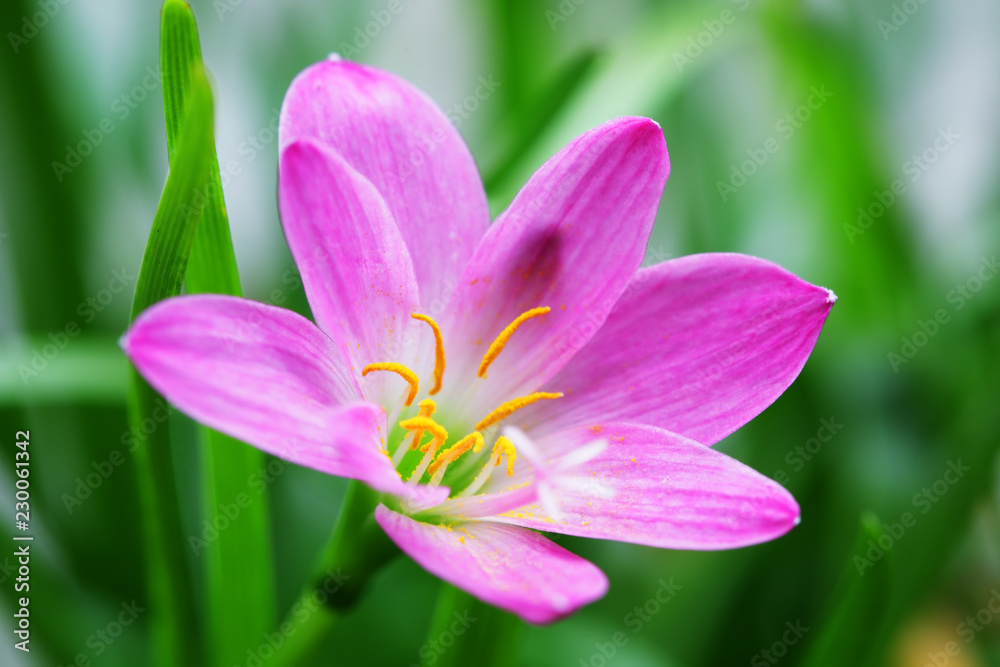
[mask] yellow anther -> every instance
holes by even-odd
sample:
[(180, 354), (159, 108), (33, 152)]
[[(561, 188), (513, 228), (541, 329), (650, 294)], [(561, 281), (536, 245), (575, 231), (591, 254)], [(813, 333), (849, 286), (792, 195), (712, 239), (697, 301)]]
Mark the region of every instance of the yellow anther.
[(448, 440), (448, 434), (445, 428), (431, 418), (424, 416), (416, 416), (409, 419), (403, 420), (399, 422), (399, 426), (406, 430), (419, 431), (428, 431), (433, 435), (435, 440), (439, 440), (442, 443)]
[(516, 458), (516, 450), (512, 442), (504, 436), (499, 436), (496, 441), (493, 449), (493, 453), (497, 457), (494, 465), (500, 465), (503, 454), (507, 454), (507, 475), (512, 477), (514, 462)]
[(442, 465), (448, 464), (456, 460), (462, 455), (471, 449), (478, 448), (477, 451), (483, 447), (484, 441), (482, 434), (478, 432), (474, 432), (459, 440), (457, 443), (440, 453), (428, 469), (428, 473), (433, 476)]
[(504, 329), (490, 345), (480, 364), (477, 375), (481, 378), (486, 378), (488, 368), (502, 351), (513, 334), (523, 323), (529, 319), (549, 313), (552, 308), (546, 307), (538, 307), (527, 311), (518, 316), (515, 320)]
[(408, 479), (408, 483), (415, 483), (421, 479), (427, 468), (431, 463), (438, 448), (447, 441), (448, 433), (442, 426), (429, 417), (418, 416), (398, 423), (400, 427), (410, 430), (430, 431), (434, 437), (425, 445), (420, 448), (425, 454)]
[[(430, 417), (436, 412), (436, 402), (429, 398), (421, 401), (418, 405), (420, 409), (419, 412), (419, 416), (424, 417)], [(418, 448), (424, 433), (424, 429), (415, 429), (413, 432), (413, 438), (409, 448), (413, 450)]]
[(554, 399), (562, 397), (562, 393), (537, 392), (523, 397), (516, 398), (504, 403), (495, 409), (490, 413), (475, 426), (476, 430), (481, 431), (501, 421), (516, 411), (531, 404), (543, 399)]
[(445, 367), (445, 351), (443, 338), (441, 330), (439, 326), (434, 319), (429, 316), (417, 313), (412, 313), (411, 318), (427, 323), (432, 329), (435, 339), (435, 353), (434, 386), (428, 393), (433, 396), (441, 389)]
[(386, 371), (393, 372), (401, 376), (409, 385), (409, 393), (404, 406), (409, 406), (413, 401), (418, 393), (419, 385), (418, 375), (402, 364), (391, 362), (370, 363), (362, 369), (362, 376), (367, 376), (370, 372), (377, 371)]

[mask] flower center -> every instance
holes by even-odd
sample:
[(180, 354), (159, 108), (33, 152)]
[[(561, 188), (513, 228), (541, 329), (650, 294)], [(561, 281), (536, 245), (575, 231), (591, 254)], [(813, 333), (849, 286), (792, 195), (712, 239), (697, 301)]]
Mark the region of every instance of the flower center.
[[(434, 417), (438, 406), (431, 397), (420, 401), (418, 415), (398, 421), (398, 427), (406, 433), (391, 456), (392, 463), (397, 470), (409, 451), (418, 450), (424, 454), (407, 478), (407, 484), (417, 484), (428, 474), (430, 487), (440, 485), (450, 465), (470, 451), (478, 455), (497, 432), (496, 425), (520, 409), (541, 400), (560, 398), (562, 393), (538, 392), (504, 402), (480, 420), (472, 431), (445, 449), (450, 434)], [(481, 469), (461, 491), (451, 494), (456, 497), (474, 495), (487, 482), (494, 468), (507, 456), (507, 475), (512, 476), (517, 453), (515, 446), (506, 436), (498, 435), (493, 442), (492, 450)], [(411, 405), (419, 392), (419, 376), (403, 364), (391, 362), (379, 362), (367, 365), (362, 370), (363, 377), (374, 371), (392, 372), (404, 379), (409, 386), (389, 416), (389, 424), (395, 422), (400, 412)], [(501, 353), (514, 333), (528, 320), (545, 315), (551, 310), (547, 306), (527, 310), (504, 328), (488, 348), (478, 368), (477, 377), (486, 379), (488, 369)], [(442, 387), (445, 364), (445, 348), (440, 326), (429, 316), (415, 312), (411, 318), (427, 323), (431, 327), (435, 340), (434, 386), (427, 394), (436, 395)]]

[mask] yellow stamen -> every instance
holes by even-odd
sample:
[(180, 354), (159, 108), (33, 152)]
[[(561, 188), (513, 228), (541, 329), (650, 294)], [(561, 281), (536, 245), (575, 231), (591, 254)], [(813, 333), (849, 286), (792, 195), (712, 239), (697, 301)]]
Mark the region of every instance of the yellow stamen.
[(419, 449), (425, 454), (408, 479), (408, 483), (417, 483), (422, 477), (427, 468), (431, 463), (438, 448), (448, 440), (448, 432), (430, 417), (419, 416), (398, 422), (400, 427), (409, 430), (429, 431), (433, 436), (432, 440)]
[(433, 476), (442, 465), (446, 465), (456, 460), (463, 454), (475, 447), (482, 448), (484, 441), (482, 434), (478, 432), (473, 432), (460, 440), (454, 445), (440, 453), (428, 469), (428, 473)]
[(399, 426), (404, 429), (414, 431), (418, 430), (430, 432), (434, 437), (435, 441), (439, 440), (442, 443), (448, 440), (448, 434), (445, 428), (431, 418), (423, 416), (417, 416), (399, 422)]
[[(508, 456), (508, 463), (507, 470), (509, 476), (512, 476), (514, 460), (516, 457), (516, 450), (512, 442), (506, 436), (499, 436), (495, 442), (491, 455), (487, 458), (486, 463), (473, 481), (464, 489), (458, 493), (455, 497), (466, 497), (471, 496), (478, 492), (486, 483), (490, 477), (493, 470), (496, 466), (500, 464), (502, 455), (505, 454)], [(496, 461), (493, 460), (493, 455), (497, 456)]]
[(445, 367), (445, 351), (442, 332), (439, 326), (434, 319), (429, 316), (417, 313), (412, 313), (411, 318), (427, 323), (432, 329), (435, 339), (435, 353), (434, 386), (428, 393), (433, 396), (441, 389)]
[(476, 430), (481, 431), (501, 421), (516, 411), (531, 404), (543, 399), (553, 399), (563, 397), (562, 393), (537, 392), (524, 397), (520, 397), (504, 403), (490, 413), (474, 427)]
[(393, 372), (401, 376), (409, 385), (409, 394), (404, 405), (409, 406), (413, 401), (418, 393), (419, 385), (419, 380), (416, 374), (408, 368), (402, 364), (391, 362), (371, 363), (362, 369), (362, 376), (367, 376), (370, 372), (377, 371), (388, 371)]
[[(436, 412), (436, 402), (429, 398), (423, 400), (418, 404), (420, 409), (419, 416), (424, 417), (430, 417)], [(424, 429), (416, 429), (412, 432), (413, 436), (410, 449), (414, 450), (418, 448), (424, 433)]]
[(483, 358), (478, 370), (478, 376), (481, 378), (486, 378), (488, 368), (502, 351), (513, 334), (523, 323), (529, 319), (549, 313), (552, 308), (546, 307), (538, 307), (527, 311), (519, 316), (501, 332), (491, 344)]
[(512, 442), (505, 436), (498, 437), (493, 449), (493, 452), (497, 457), (494, 465), (500, 465), (503, 454), (507, 454), (507, 475), (512, 477), (514, 462), (516, 458), (516, 450)]

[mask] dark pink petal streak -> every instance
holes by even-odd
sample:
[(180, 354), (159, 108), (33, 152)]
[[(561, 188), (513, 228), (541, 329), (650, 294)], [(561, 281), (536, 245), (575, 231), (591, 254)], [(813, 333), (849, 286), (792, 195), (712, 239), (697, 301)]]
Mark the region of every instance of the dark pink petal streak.
[(479, 362), (491, 341), (517, 316), (533, 307), (549, 306), (551, 313), (521, 326), (491, 369), (480, 391), (485, 406), (534, 389), (551, 376), (597, 331), (642, 261), (669, 170), (669, 159), (661, 128), (650, 119), (629, 117), (613, 120), (582, 135), (543, 165), (532, 177), (482, 240), (463, 275), (448, 320), (449, 343), (461, 351), (445, 378), (454, 391), (468, 392)]

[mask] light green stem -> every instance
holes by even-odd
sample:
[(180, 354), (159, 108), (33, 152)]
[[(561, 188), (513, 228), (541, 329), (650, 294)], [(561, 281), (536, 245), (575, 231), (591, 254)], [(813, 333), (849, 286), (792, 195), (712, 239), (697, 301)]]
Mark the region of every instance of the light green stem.
[(293, 667), (309, 656), (341, 615), (351, 608), (363, 594), (371, 578), (400, 552), (375, 521), (373, 511), (379, 501), (379, 494), (360, 482), (352, 481), (349, 486), (333, 533), (321, 556), (315, 577), (304, 589), (279, 630), (284, 642), (276, 651), (268, 667)]

